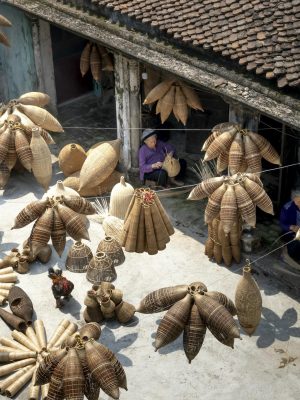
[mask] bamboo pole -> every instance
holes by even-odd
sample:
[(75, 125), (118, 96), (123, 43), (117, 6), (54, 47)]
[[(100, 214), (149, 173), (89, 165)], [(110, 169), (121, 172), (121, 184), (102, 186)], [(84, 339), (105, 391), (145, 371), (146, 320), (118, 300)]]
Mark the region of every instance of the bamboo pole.
[(0, 338), (0, 344), (4, 345), (5, 346), (11, 347), (18, 350), (24, 351), (28, 351), (28, 348), (17, 342), (13, 340), (5, 338)]
[(37, 338), (40, 346), (42, 350), (46, 350), (47, 346), (46, 333), (43, 321), (41, 320), (37, 320), (35, 321), (34, 322), (34, 327)]
[(18, 361), (2, 366), (0, 366), (0, 377), (8, 374), (18, 369), (28, 365), (32, 364), (36, 362), (35, 358), (31, 358), (27, 359)]

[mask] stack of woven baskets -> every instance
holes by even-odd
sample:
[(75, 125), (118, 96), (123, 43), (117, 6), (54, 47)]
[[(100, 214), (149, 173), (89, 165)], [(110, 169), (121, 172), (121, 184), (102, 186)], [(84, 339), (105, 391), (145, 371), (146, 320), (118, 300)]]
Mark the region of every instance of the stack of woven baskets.
[(233, 174), (240, 172), (246, 172), (259, 173), (262, 169), (261, 159), (263, 158), (271, 163), (280, 165), (280, 158), (278, 154), (271, 144), (262, 136), (249, 130), (241, 128), (238, 124), (230, 123), (222, 123), (217, 125), (212, 129), (212, 133), (204, 143), (202, 150), (206, 152), (204, 160), (207, 161), (217, 158), (217, 172), (221, 172), (228, 168), (230, 173)]
[(10, 176), (11, 170), (15, 167), (26, 169), (32, 171), (37, 181), (47, 190), (49, 186), (52, 176), (52, 167), (51, 154), (47, 144), (55, 143), (47, 130), (55, 132), (62, 132), (63, 130), (59, 122), (46, 110), (43, 107), (48, 104), (50, 99), (48, 95), (38, 92), (29, 92), (21, 96), (16, 100), (12, 100), (0, 108), (0, 189), (5, 186)]
[(102, 142), (87, 153), (80, 145), (73, 143), (65, 146), (59, 153), (59, 164), (66, 178), (64, 181), (65, 186), (69, 187), (76, 191), (83, 196), (99, 196), (112, 190), (113, 186), (120, 181), (121, 173), (115, 170), (119, 159), (120, 149), (120, 139), (107, 142)]
[(196, 93), (193, 89), (181, 82), (174, 79), (167, 79), (155, 86), (147, 95), (144, 101), (144, 104), (151, 104), (157, 101), (156, 108), (156, 114), (160, 114), (162, 124), (167, 120), (172, 111), (176, 119), (186, 125), (188, 117), (188, 107), (194, 109), (204, 111)]
[(93, 285), (92, 289), (87, 292), (84, 303), (86, 307), (83, 314), (86, 322), (95, 322), (100, 323), (105, 320), (116, 319), (121, 323), (126, 323), (133, 318), (135, 311), (135, 307), (129, 303), (123, 300), (123, 292), (115, 287), (114, 285), (108, 282), (102, 282), (98, 285)]
[(166, 244), (170, 241), (170, 236), (174, 233), (174, 229), (158, 197), (155, 192), (149, 189), (142, 188), (134, 190), (134, 195), (130, 203), (125, 217), (123, 230), (122, 245), (126, 251), (140, 253), (146, 252), (150, 255), (158, 254), (157, 252), (166, 248)]
[(111, 56), (108, 52), (107, 49), (97, 44), (90, 42), (88, 42), (85, 46), (82, 52), (80, 60), (80, 70), (83, 77), (88, 71), (90, 68), (94, 80), (97, 82), (100, 82), (102, 77), (102, 71), (107, 71), (111, 72), (114, 70), (113, 61)]

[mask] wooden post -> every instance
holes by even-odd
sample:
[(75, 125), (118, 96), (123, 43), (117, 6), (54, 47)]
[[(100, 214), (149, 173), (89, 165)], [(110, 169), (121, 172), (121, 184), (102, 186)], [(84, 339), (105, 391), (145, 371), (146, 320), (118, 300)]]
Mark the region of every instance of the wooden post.
[(57, 104), (55, 80), (53, 60), (52, 45), (50, 29), (50, 24), (47, 22), (36, 18), (32, 20), (32, 32), (34, 55), (36, 69), (37, 73), (38, 81), (38, 90), (42, 92), (47, 93), (50, 97), (50, 103), (47, 107), (53, 114), (57, 115)]
[(138, 153), (140, 141), (141, 115), (140, 84), (139, 64), (137, 61), (129, 59), (119, 54), (115, 54), (115, 90), (116, 106), (117, 132), (118, 136), (122, 141), (121, 162), (126, 170), (138, 171)]

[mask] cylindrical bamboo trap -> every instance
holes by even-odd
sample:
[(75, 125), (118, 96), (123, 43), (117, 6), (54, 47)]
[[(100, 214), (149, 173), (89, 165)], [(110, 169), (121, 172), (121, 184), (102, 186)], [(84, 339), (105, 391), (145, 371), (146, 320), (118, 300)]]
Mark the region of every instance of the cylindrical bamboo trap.
[(18, 392), (22, 389), (22, 388), (32, 377), (35, 370), (35, 366), (33, 367), (27, 371), (21, 376), (13, 383), (7, 388), (6, 388), (5, 392), (6, 396), (11, 398), (12, 397)]
[(46, 333), (43, 321), (41, 320), (38, 320), (34, 321), (34, 327), (38, 342), (40, 346), (43, 351), (47, 349)]
[(38, 346), (22, 333), (15, 330), (13, 330), (11, 334), (14, 339), (20, 343), (25, 346), (29, 349), (33, 351), (39, 352), (39, 346)]
[(61, 345), (66, 339), (78, 330), (78, 328), (77, 324), (70, 322), (68, 326), (65, 330), (56, 341), (53, 346), (53, 347), (57, 347)]
[(35, 364), (36, 360), (35, 358), (26, 358), (28, 359), (13, 362), (9, 364), (2, 366), (0, 366), (0, 377), (8, 374), (18, 369), (26, 366), (31, 364)]
[(47, 345), (47, 347), (48, 349), (54, 347), (54, 345), (55, 343), (64, 332), (71, 323), (68, 319), (63, 319), (60, 323), (55, 331), (52, 336)]

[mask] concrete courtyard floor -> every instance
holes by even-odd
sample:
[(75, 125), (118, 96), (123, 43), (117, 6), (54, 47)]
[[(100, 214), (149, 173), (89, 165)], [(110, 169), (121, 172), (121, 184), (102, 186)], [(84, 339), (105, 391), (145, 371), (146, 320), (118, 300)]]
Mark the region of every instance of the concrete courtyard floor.
[[(115, 352), (118, 358), (125, 368), (128, 382), (128, 392), (121, 391), (121, 400), (164, 400), (171, 399), (178, 400), (197, 399), (214, 400), (220, 398), (227, 400), (235, 399), (252, 400), (270, 399), (277, 400), (295, 400), (300, 398), (300, 323), (298, 318), (300, 308), (296, 291), (281, 280), (275, 279), (263, 270), (273, 267), (263, 260), (259, 265), (254, 265), (255, 277), (261, 290), (263, 301), (263, 310), (261, 322), (255, 334), (250, 338), (241, 331), (241, 340), (236, 340), (234, 350), (219, 343), (208, 331), (202, 349), (190, 366), (187, 361), (183, 349), (181, 336), (173, 343), (154, 353), (153, 344), (157, 327), (164, 313), (146, 315), (137, 313), (133, 322), (123, 325), (113, 321), (102, 324), (101, 342)], [(158, 288), (196, 281), (203, 281), (210, 290), (219, 290), (233, 299), (236, 285), (241, 275), (243, 263), (226, 268), (209, 261), (204, 254), (204, 242), (206, 238), (206, 229), (203, 223), (203, 202), (185, 202), (186, 194), (161, 199), (176, 229), (166, 250), (155, 255), (127, 253), (125, 263), (117, 268), (117, 280), (113, 283), (124, 292), (124, 299), (137, 306), (145, 295)], [(33, 301), (36, 319), (43, 319), (49, 338), (61, 320), (66, 317), (79, 324), (83, 324), (84, 296), (91, 287), (84, 274), (75, 274), (65, 270), (65, 260), (72, 240), (67, 237), (67, 246), (60, 259), (54, 251), (47, 266), (37, 262), (31, 265), (30, 273), (19, 276), (19, 286), (25, 290)], [(18, 212), (32, 200), (43, 197), (43, 190), (29, 173), (13, 174), (0, 200), (0, 257), (4, 256), (13, 247), (18, 247), (29, 236), (31, 225), (17, 230), (10, 229)], [(62, 310), (56, 309), (51, 290), (51, 282), (47, 275), (47, 269), (55, 264), (62, 268), (65, 276), (74, 283), (73, 297)], [(100, 240), (104, 238), (104, 232), (96, 216), (91, 216), (89, 231), (91, 240), (88, 244), (94, 253)], [(52, 185), (63, 176), (58, 169), (56, 160), (57, 151), (65, 144), (75, 140), (71, 133), (69, 139), (65, 136), (54, 135), (57, 144), (53, 149), (54, 171)], [(0, 335), (10, 337), (10, 329), (0, 320)], [(28, 399), (25, 389), (15, 397), (21, 400)], [(282, 368), (278, 368), (284, 359), (295, 359)], [(109, 397), (101, 392), (100, 398), (105, 400)], [(89, 139), (95, 142), (99, 140), (99, 136)]]

